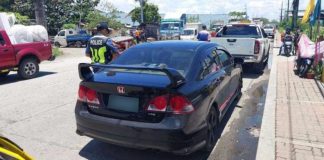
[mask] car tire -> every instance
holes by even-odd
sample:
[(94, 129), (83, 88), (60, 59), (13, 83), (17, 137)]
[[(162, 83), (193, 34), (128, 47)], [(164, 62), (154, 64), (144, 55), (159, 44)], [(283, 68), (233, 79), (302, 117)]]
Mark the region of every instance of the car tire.
[(213, 106), (211, 107), (206, 120), (207, 124), (206, 144), (203, 150), (206, 152), (211, 152), (213, 149), (215, 144), (216, 144), (218, 138), (217, 127), (218, 129), (219, 120), (218, 113), (215, 107)]
[(59, 42), (54, 42), (54, 46), (59, 48), (61, 46)]
[(26, 59), (25, 59), (20, 63), (18, 71), (18, 75), (22, 78), (24, 79), (28, 79), (35, 78), (39, 72), (39, 65), (36, 59), (34, 58), (28, 58)]
[(9, 71), (7, 72), (0, 73), (0, 78), (5, 78), (9, 73)]
[(81, 48), (82, 46), (82, 42), (81, 41), (77, 41), (75, 44), (77, 48)]

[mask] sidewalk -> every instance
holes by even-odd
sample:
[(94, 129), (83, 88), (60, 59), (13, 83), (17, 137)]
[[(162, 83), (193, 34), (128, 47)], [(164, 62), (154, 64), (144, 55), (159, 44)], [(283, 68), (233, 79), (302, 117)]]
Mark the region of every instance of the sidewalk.
[(302, 79), (295, 75), (293, 70), (294, 66), (294, 57), (275, 56), (279, 53), (277, 47), (274, 52), (274, 59), (271, 73), (264, 113), (257, 155), (257, 159), (264, 160), (268, 159), (287, 160), (293, 159), (308, 160), (324, 160), (324, 99), (315, 81), (316, 80)]

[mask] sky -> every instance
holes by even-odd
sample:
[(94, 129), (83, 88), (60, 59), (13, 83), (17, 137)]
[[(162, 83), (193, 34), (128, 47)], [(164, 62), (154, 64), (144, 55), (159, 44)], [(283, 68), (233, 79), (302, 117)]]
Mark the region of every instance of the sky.
[[(287, 6), (288, 0), (147, 0), (151, 3), (158, 5), (160, 13), (166, 14), (166, 18), (179, 18), (182, 13), (194, 14), (199, 13), (217, 13), (219, 14), (228, 13), (232, 11), (245, 11), (245, 6), (246, 6), (249, 18), (264, 17), (270, 19), (279, 19), (281, 6), (282, 1), (284, 4), (284, 10)], [(107, 1), (113, 4), (117, 9), (125, 12), (129, 12), (131, 10), (136, 6), (139, 6), (139, 3), (134, 0), (101, 0), (103, 1)], [(305, 9), (310, 0), (300, 0), (300, 9)], [(322, 5), (324, 9), (324, 2)], [(294, 0), (290, 0), (291, 3)]]

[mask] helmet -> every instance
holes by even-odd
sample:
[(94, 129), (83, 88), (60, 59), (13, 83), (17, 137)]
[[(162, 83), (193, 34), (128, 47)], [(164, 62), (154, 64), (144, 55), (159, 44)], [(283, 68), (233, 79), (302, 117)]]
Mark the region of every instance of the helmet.
[(100, 22), (97, 26), (97, 30), (100, 31), (104, 29), (107, 29), (109, 31), (108, 23), (106, 22)]

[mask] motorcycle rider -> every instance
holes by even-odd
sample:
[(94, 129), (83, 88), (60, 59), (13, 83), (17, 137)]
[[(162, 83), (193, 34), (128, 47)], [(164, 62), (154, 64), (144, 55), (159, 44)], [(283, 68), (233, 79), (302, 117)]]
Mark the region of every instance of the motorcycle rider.
[(293, 40), (293, 34), (291, 33), (291, 29), (288, 27), (287, 27), (284, 34), (281, 35), (281, 38), (282, 44), (280, 48), (278, 56), (279, 55), (281, 55), (282, 49), (283, 49), (285, 45), (284, 42), (286, 37), (291, 36)]
[(113, 54), (118, 55), (118, 50), (114, 45), (111, 39), (107, 37), (111, 34), (111, 29), (109, 29), (108, 24), (107, 22), (102, 22), (97, 25), (97, 29), (98, 33), (89, 40), (86, 50), (86, 56), (91, 58), (93, 64), (106, 64), (110, 62), (113, 58)]

